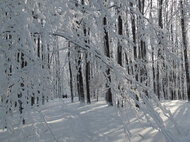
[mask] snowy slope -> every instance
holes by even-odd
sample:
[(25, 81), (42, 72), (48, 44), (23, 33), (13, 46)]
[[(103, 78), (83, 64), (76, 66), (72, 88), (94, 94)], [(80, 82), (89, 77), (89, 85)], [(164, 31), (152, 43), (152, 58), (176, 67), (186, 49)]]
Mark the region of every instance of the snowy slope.
[[(0, 142), (22, 142), (20, 141), (29, 142), (128, 142), (127, 133), (125, 133), (127, 129), (124, 124), (125, 119), (121, 119), (118, 115), (119, 110), (114, 107), (108, 107), (104, 101), (95, 102), (90, 105), (83, 105), (78, 102), (74, 103), (71, 103), (67, 100), (60, 100), (56, 99), (37, 109), (26, 114), (26, 124), (21, 130), (15, 129), (14, 133), (10, 134), (6, 131), (0, 130)], [(190, 104), (182, 101), (172, 101), (163, 103), (171, 110), (181, 129), (184, 136), (182, 141), (186, 142), (190, 141), (189, 137), (190, 127)], [(151, 128), (147, 128), (143, 126), (145, 124), (140, 124), (135, 117), (131, 114), (132, 115), (127, 117), (130, 119), (130, 124), (128, 128), (131, 130), (132, 135), (131, 142), (164, 142), (165, 140), (161, 133)], [(167, 124), (167, 119), (165, 121)], [(168, 127), (170, 125), (168, 122)]]

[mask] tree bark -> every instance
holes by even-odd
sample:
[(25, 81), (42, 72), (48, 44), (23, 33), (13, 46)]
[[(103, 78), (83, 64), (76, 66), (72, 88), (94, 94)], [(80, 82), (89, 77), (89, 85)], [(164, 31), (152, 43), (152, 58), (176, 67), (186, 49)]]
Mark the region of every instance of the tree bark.
[[(104, 42), (105, 54), (109, 59), (110, 57), (110, 52), (109, 39), (109, 35), (107, 29), (107, 19), (106, 15), (103, 19), (104, 31)], [(106, 70), (106, 74), (108, 78), (108, 83), (107, 81), (106, 86), (108, 89), (106, 93), (106, 100), (109, 105), (113, 105), (112, 98), (112, 94), (111, 89), (109, 84), (111, 83), (111, 77), (110, 70), (108, 67)]]
[(185, 21), (184, 14), (185, 16), (184, 11), (184, 4), (182, 0), (180, 0), (181, 12), (181, 22), (182, 38), (183, 45), (184, 51), (183, 49), (184, 53), (184, 59), (185, 65), (186, 79), (187, 91), (188, 101), (190, 101), (190, 80), (189, 69), (189, 65), (187, 51), (188, 53), (187, 49), (188, 49), (187, 41), (187, 37), (185, 29)]
[(74, 101), (73, 88), (73, 77), (71, 63), (71, 55), (70, 42), (68, 42), (69, 51), (68, 52), (69, 66), (70, 80), (70, 85), (71, 99), (72, 104)]

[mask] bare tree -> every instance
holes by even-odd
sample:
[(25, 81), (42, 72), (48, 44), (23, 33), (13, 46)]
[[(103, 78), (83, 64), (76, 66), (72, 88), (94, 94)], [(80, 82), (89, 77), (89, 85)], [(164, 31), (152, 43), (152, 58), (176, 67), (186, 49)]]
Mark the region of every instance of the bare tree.
[(188, 48), (187, 41), (186, 29), (185, 22), (185, 15), (184, 11), (185, 13), (184, 6), (184, 1), (182, 0), (180, 0), (181, 17), (181, 22), (182, 38), (183, 45), (184, 53), (183, 51), (184, 57), (185, 69), (186, 75), (186, 79), (187, 91), (188, 101), (190, 101), (190, 80), (189, 65), (188, 56), (187, 52), (188, 54), (187, 48), (188, 50), (187, 46)]

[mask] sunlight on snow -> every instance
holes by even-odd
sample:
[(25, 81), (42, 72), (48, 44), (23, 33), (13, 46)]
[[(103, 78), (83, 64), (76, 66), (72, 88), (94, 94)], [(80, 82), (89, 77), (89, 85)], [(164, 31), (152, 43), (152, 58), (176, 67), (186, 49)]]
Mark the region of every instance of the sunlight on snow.
[(108, 107), (107, 103), (106, 105), (99, 106), (92, 108), (89, 110), (84, 111), (80, 112), (80, 114), (84, 114), (90, 112), (100, 109), (107, 107)]

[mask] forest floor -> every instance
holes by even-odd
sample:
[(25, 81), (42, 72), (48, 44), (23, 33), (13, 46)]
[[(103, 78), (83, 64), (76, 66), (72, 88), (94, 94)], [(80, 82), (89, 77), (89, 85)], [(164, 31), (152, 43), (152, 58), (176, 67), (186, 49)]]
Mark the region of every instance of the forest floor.
[[(94, 102), (89, 105), (84, 105), (78, 102), (71, 103), (66, 99), (55, 99), (40, 107), (38, 107), (25, 115), (26, 123), (21, 129), (15, 128), (14, 133), (9, 133), (0, 129), (0, 142), (65, 142), (129, 142), (128, 138), (124, 121), (120, 115), (119, 117), (119, 109), (115, 107), (109, 107), (104, 101)], [(185, 101), (167, 101), (163, 103), (171, 110), (171, 111), (175, 119), (180, 125), (178, 125), (180, 129), (183, 129), (184, 136), (185, 136), (183, 141), (186, 142), (190, 141), (190, 104)], [(166, 142), (166, 141), (161, 133), (151, 128), (146, 128), (139, 125), (136, 117), (131, 115), (129, 119), (130, 119), (130, 123), (129, 128), (132, 135), (131, 138), (131, 142)]]

